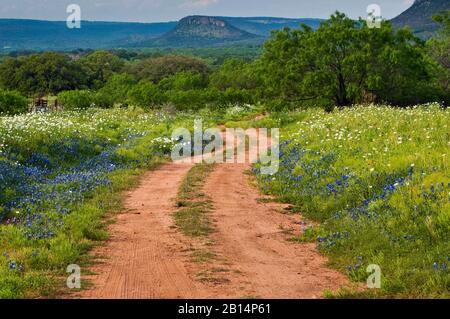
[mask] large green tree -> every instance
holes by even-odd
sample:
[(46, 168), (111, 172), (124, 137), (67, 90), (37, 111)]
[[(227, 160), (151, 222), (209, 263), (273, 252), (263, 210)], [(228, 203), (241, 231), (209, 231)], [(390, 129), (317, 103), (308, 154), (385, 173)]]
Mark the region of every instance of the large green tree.
[(86, 76), (78, 65), (72, 63), (68, 57), (62, 54), (50, 52), (21, 57), (17, 59), (7, 58), (0, 66), (0, 82), (3, 87), (10, 89), (17, 89), (22, 93), (27, 95), (40, 94), (55, 94), (62, 91), (75, 89), (84, 87), (86, 83)]
[(96, 89), (101, 87), (110, 79), (113, 74), (118, 73), (122, 70), (124, 66), (124, 62), (117, 56), (109, 52), (105, 51), (96, 51), (78, 60), (77, 62), (81, 67), (86, 75), (89, 86)]
[(286, 29), (274, 33), (271, 39), (266, 43), (261, 60), (262, 73), (266, 87), (266, 96), (294, 102), (305, 101), (316, 104), (331, 104), (342, 106), (365, 102), (389, 102), (393, 104), (403, 105), (421, 102), (429, 98), (428, 81), (430, 77), (427, 71), (424, 46), (422, 42), (406, 29), (395, 31), (388, 22), (383, 22), (381, 28), (369, 28), (364, 21), (353, 21), (341, 13), (337, 12), (328, 20), (322, 23), (316, 32), (304, 25), (299, 29), (294, 30)]

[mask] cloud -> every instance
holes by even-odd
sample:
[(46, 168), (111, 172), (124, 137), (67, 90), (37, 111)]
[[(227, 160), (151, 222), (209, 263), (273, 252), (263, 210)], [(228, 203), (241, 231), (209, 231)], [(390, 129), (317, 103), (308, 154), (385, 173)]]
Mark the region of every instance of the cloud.
[(186, 0), (188, 1), (184, 1), (179, 7), (180, 8), (203, 8), (208, 7), (212, 5), (216, 4), (220, 1), (218, 0)]

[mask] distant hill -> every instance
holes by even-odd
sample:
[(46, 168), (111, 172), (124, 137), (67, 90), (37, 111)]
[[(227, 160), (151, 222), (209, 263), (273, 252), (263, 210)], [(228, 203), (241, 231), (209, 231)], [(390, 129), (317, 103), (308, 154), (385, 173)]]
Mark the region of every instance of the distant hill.
[(263, 42), (265, 38), (261, 36), (239, 29), (232, 25), (224, 19), (216, 17), (200, 16), (189, 16), (181, 20), (175, 28), (159, 38), (142, 43), (140, 46), (149, 47), (199, 47), (240, 43), (252, 43)]
[(319, 25), (323, 20), (319, 19), (294, 19), (284, 18), (262, 17), (244, 17), (240, 18), (230, 17), (217, 17), (224, 20), (236, 27), (240, 29), (248, 32), (254, 34), (266, 37), (270, 35), (273, 30), (278, 30), (284, 28), (284, 27), (297, 28), (303, 23), (315, 29), (317, 29)]
[(93, 22), (83, 21), (81, 29), (68, 29), (65, 22), (61, 22), (30, 20), (0, 19), (0, 50), (68, 50), (82, 48), (89, 48), (93, 49), (121, 47), (126, 45), (130, 45), (160, 36), (177, 26), (177, 22), (157, 23), (127, 23), (105, 22)]
[[(0, 19), (0, 52), (23, 50), (62, 50), (85, 49), (105, 49), (109, 48), (154, 46), (171, 47), (190, 47), (214, 45), (261, 43), (272, 31), (286, 27), (298, 27), (300, 23), (305, 23), (313, 27), (317, 27), (321, 20), (317, 19), (291, 19), (264, 17), (246, 18), (222, 17), (204, 17), (203, 21), (210, 21), (210, 23), (197, 25), (188, 23), (193, 17), (188, 17), (178, 22), (146, 23), (96, 22), (82, 21), (82, 29), (68, 29), (65, 22), (11, 19)], [(224, 26), (217, 25), (214, 21), (222, 21)], [(194, 20), (201, 17), (197, 16)]]
[(433, 33), (437, 30), (438, 26), (432, 19), (433, 16), (441, 11), (450, 10), (450, 0), (416, 0), (414, 4), (411, 7), (391, 21), (395, 27), (400, 27), (409, 26), (415, 33), (415, 34), (423, 38), (427, 38), (433, 35)]

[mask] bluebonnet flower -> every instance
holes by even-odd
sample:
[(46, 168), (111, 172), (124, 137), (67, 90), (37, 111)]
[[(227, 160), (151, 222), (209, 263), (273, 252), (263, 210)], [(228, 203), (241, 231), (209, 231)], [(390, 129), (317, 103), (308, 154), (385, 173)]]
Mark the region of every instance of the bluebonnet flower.
[(9, 261), (8, 264), (9, 268), (14, 270), (15, 268), (16, 270), (17, 264), (13, 261)]

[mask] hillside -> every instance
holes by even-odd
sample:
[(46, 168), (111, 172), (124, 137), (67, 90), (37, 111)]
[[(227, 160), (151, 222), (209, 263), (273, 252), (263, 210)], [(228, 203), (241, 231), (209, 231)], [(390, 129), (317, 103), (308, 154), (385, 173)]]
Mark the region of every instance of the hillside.
[(136, 43), (160, 36), (176, 26), (176, 22), (156, 23), (151, 23), (147, 24), (141, 23), (94, 22), (82, 21), (82, 29), (68, 29), (65, 22), (59, 22), (32, 20), (0, 19), (0, 50), (6, 51), (17, 50), (66, 50), (82, 48), (89, 48), (94, 49), (119, 47)]
[(315, 29), (317, 28), (322, 20), (320, 19), (290, 19), (284, 18), (262, 17), (247, 17), (241, 18), (237, 17), (218, 17), (224, 20), (236, 27), (240, 29), (248, 32), (254, 34), (262, 36), (269, 36), (272, 31), (281, 29), (285, 27), (296, 28), (303, 23)]
[(217, 45), (241, 43), (250, 43), (263, 42), (264, 37), (239, 29), (222, 19), (216, 17), (200, 16), (189, 16), (181, 20), (175, 28), (156, 40), (152, 40), (143, 43), (139, 46), (152, 47), (200, 47)]
[(427, 38), (431, 36), (437, 30), (438, 26), (437, 24), (433, 22), (432, 17), (438, 12), (446, 10), (450, 10), (450, 0), (416, 0), (414, 4), (408, 9), (397, 17), (391, 20), (395, 27), (402, 27), (407, 26), (414, 30), (415, 34), (423, 38)]
[[(59, 21), (22, 20), (18, 19), (0, 19), (0, 52), (19, 50), (50, 50), (95, 49), (125, 47), (162, 46), (169, 47), (213, 45), (235, 43), (260, 43), (264, 40), (260, 37), (267, 37), (271, 31), (285, 27), (296, 27), (301, 23), (305, 23), (315, 28), (320, 23), (320, 19), (291, 19), (264, 17), (246, 18), (222, 17), (205, 17), (204, 21), (212, 21), (208, 26), (203, 24), (197, 25), (193, 24), (189, 25), (189, 17), (177, 22), (149, 23), (88, 22), (83, 20), (82, 29), (68, 29), (65, 22)], [(217, 25), (213, 21), (223, 21), (224, 27)], [(190, 33), (194, 37), (187, 39)], [(205, 35), (209, 40), (204, 41)], [(183, 38), (183, 42), (177, 42)], [(157, 41), (150, 41), (157, 38)]]

